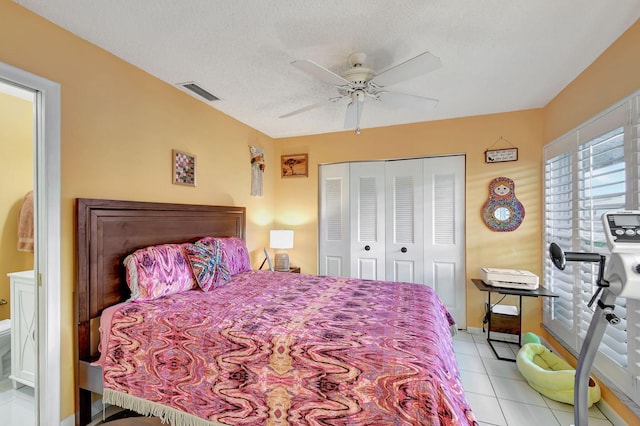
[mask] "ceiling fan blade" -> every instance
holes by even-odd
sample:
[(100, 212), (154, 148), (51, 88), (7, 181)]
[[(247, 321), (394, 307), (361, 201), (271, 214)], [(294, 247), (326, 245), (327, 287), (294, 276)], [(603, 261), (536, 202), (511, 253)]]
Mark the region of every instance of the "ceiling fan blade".
[(358, 92), (354, 92), (352, 95), (352, 100), (347, 106), (345, 118), (344, 128), (349, 129), (355, 128), (357, 134), (360, 132), (360, 122), (363, 109), (364, 105), (364, 93)]
[(420, 76), (440, 68), (442, 64), (439, 58), (428, 52), (425, 52), (417, 56), (380, 73), (372, 79), (372, 82), (379, 87), (391, 86), (400, 82)]
[(382, 91), (378, 93), (377, 98), (387, 106), (400, 107), (404, 107), (416, 109), (430, 109), (435, 107), (439, 101), (435, 99), (397, 92)]
[(279, 118), (285, 118), (315, 109), (338, 101), (342, 99), (342, 97), (333, 97), (323, 101), (298, 109), (283, 115), (279, 116)]
[(308, 73), (309, 74), (322, 81), (329, 83), (333, 85), (340, 86), (348, 85), (351, 83), (349, 81), (336, 74), (329, 70), (309, 60), (296, 60), (290, 63), (297, 68)]

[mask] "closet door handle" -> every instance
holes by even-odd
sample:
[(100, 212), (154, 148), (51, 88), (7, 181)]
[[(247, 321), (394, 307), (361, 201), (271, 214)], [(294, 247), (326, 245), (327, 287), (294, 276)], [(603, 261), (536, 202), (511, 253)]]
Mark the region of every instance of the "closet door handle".
[(407, 252), (407, 248), (406, 247), (402, 247), (401, 250), (402, 253), (406, 253)]
[(371, 247), (368, 245), (367, 244), (364, 248), (365, 251), (370, 251)]

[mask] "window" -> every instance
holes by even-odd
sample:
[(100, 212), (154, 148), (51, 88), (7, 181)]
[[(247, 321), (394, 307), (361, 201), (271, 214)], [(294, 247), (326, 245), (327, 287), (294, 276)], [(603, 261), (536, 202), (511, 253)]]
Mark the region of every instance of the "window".
[[(636, 93), (584, 124), (544, 147), (544, 247), (555, 241), (564, 251), (609, 253), (601, 220), (602, 213), (611, 210), (639, 210), (640, 120), (640, 94)], [(596, 288), (598, 263), (568, 262), (565, 270), (556, 269), (546, 255), (543, 265), (543, 279), (547, 287), (558, 294), (559, 298), (545, 298), (543, 312), (543, 324), (572, 352), (579, 353), (592, 317), (594, 308), (589, 308), (588, 304)], [(640, 315), (640, 301), (617, 298), (614, 312), (622, 320), (616, 326), (608, 325), (594, 365), (599, 377), (611, 387), (616, 387), (636, 403), (640, 404)]]

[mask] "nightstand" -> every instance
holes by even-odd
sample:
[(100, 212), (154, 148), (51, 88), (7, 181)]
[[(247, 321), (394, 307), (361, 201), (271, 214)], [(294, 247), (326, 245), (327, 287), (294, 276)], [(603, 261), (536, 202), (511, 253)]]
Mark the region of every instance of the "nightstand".
[(300, 267), (291, 266), (289, 269), (289, 273), (301, 273)]

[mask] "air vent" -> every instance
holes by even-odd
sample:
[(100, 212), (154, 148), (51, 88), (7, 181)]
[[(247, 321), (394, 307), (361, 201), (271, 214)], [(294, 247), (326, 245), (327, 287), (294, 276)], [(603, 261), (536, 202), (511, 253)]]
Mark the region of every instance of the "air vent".
[(195, 82), (189, 82), (185, 83), (181, 83), (177, 85), (203, 98), (208, 101), (216, 101), (220, 100), (220, 99), (206, 90), (201, 87)]

